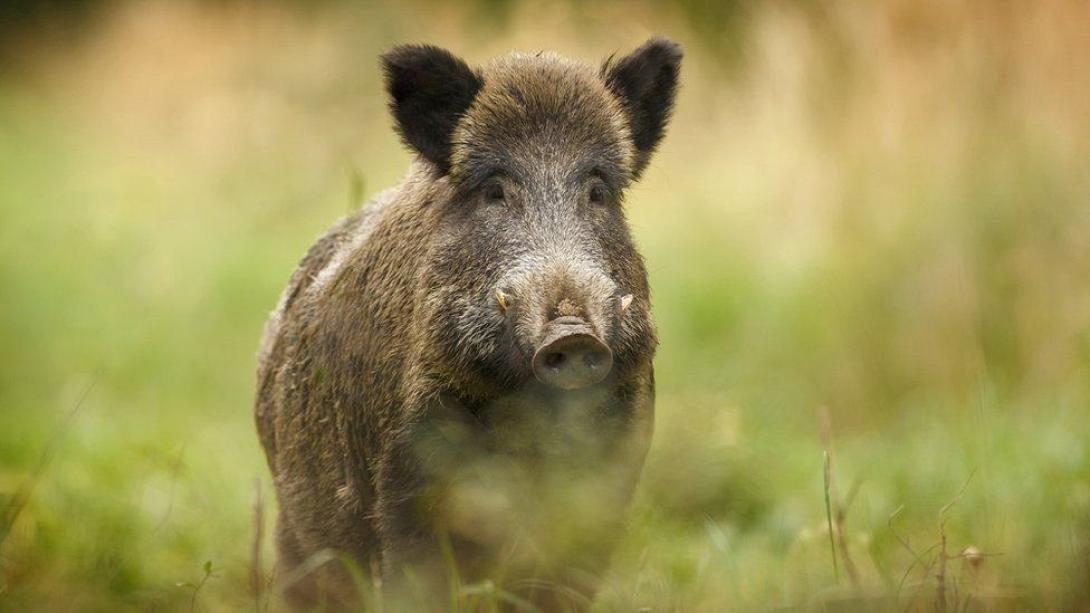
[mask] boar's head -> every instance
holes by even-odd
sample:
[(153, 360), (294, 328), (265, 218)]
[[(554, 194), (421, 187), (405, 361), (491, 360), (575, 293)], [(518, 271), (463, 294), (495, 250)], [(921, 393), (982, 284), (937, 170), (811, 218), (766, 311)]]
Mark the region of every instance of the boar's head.
[(625, 190), (640, 176), (662, 136), (673, 105), (681, 57), (679, 46), (665, 39), (653, 39), (626, 57), (606, 60), (598, 70), (551, 54), (513, 54), (476, 69), (438, 47), (416, 45), (398, 47), (382, 57), (391, 106), (401, 137), (416, 153), (436, 187), (433, 201), (434, 241), (427, 246), (426, 294), (420, 301), (436, 350), (469, 389), (499, 391), (532, 384), (555, 390), (574, 390), (607, 382), (650, 362), (656, 343), (645, 268), (627, 227), (623, 205)]

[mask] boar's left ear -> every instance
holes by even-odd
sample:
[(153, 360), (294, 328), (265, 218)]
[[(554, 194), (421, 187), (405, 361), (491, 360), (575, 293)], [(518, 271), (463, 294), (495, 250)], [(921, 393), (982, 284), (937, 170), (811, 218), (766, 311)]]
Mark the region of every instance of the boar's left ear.
[(448, 172), (450, 165), (451, 140), (461, 115), (468, 109), (482, 84), (480, 77), (462, 60), (443, 49), (429, 45), (403, 45), (394, 48), (381, 57), (387, 91), (391, 97), (390, 107), (403, 141), (437, 166), (441, 173)]
[(631, 54), (618, 60), (611, 57), (603, 65), (601, 71), (602, 77), (610, 88), (625, 105), (636, 150), (635, 173), (637, 177), (646, 166), (659, 141), (662, 137), (674, 103), (680, 66), (683, 54), (679, 44), (664, 38), (652, 38)]

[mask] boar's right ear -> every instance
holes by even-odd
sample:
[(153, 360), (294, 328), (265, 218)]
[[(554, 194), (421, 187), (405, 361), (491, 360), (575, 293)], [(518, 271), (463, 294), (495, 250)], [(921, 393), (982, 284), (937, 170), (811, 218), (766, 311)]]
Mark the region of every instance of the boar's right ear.
[(403, 141), (438, 167), (445, 174), (450, 168), (451, 139), (461, 116), (468, 108), (482, 85), (480, 77), (462, 60), (443, 49), (429, 45), (403, 45), (394, 48), (381, 57), (386, 87), (391, 99), (390, 107)]
[(601, 75), (609, 87), (625, 106), (636, 154), (634, 173), (637, 177), (646, 166), (663, 134), (673, 107), (683, 52), (678, 44), (665, 38), (657, 37), (649, 40), (629, 55), (617, 60), (611, 57), (602, 65)]

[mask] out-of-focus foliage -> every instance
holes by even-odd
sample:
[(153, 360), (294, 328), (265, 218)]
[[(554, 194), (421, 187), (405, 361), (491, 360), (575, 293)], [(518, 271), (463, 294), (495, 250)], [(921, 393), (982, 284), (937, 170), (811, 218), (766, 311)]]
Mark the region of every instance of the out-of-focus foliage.
[[(945, 600), (981, 608), (1061, 609), (1085, 606), (1090, 575), (1090, 146), (1089, 7), (1073, 2), (609, 2), (340, 3), (160, 2), (68, 6), (8, 20), (0, 76), (0, 511), (35, 485), (0, 547), (0, 610), (238, 609), (255, 606), (249, 583), (255, 479), (272, 495), (251, 420), (254, 355), (263, 320), (308, 243), (353, 206), (354, 192), (373, 193), (396, 182), (409, 160), (389, 127), (375, 56), (394, 42), (433, 41), (478, 62), (512, 49), (549, 49), (594, 62), (661, 32), (684, 43), (687, 53), (677, 113), (661, 151), (625, 205), (649, 266), (661, 336), (657, 434), (626, 540), (599, 601), (605, 610), (744, 610), (783, 607), (936, 607), (941, 533), (946, 535)], [(830, 415), (834, 504), (847, 502), (834, 570), (825, 516), (820, 412)], [(61, 437), (40, 474), (34, 467), (57, 431)], [(91, 383), (86, 399), (68, 428), (63, 419)]]

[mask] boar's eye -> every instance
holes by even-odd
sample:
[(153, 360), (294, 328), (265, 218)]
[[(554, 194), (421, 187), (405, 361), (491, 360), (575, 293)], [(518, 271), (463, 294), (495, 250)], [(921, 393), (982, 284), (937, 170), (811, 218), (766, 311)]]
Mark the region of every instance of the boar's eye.
[(502, 185), (496, 181), (486, 186), (484, 192), (485, 200), (489, 203), (502, 203), (505, 199), (505, 193)]
[(603, 204), (606, 199), (606, 189), (600, 184), (591, 185), (588, 195), (589, 201), (594, 204)]

